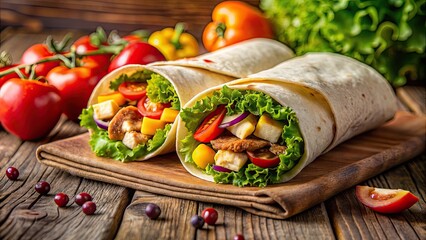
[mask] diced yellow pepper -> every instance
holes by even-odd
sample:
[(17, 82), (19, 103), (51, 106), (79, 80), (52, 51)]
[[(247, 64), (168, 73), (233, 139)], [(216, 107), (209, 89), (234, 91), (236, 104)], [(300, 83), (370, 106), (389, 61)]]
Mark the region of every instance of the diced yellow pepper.
[(199, 144), (194, 150), (192, 154), (192, 158), (198, 167), (204, 169), (206, 168), (208, 164), (214, 164), (215, 160), (214, 159), (216, 152), (206, 144)]
[(160, 120), (171, 123), (172, 122), (174, 122), (176, 118), (179, 113), (179, 111), (174, 109), (169, 108), (165, 108), (161, 116)]
[(163, 121), (158, 119), (154, 119), (146, 117), (144, 117), (142, 121), (141, 132), (142, 134), (149, 135), (155, 135), (156, 130), (158, 129), (162, 129), (165, 127), (166, 123), (166, 122)]
[(98, 103), (106, 101), (111, 100), (115, 101), (119, 106), (124, 105), (126, 103), (126, 99), (125, 98), (120, 92), (117, 91), (109, 94), (101, 95), (98, 96)]

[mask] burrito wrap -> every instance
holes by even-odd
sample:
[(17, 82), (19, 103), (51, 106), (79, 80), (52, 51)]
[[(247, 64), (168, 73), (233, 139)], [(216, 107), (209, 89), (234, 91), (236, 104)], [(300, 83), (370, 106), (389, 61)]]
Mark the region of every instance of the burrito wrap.
[[(298, 174), (304, 167), (313, 161), (320, 155), (326, 152), (342, 142), (358, 134), (378, 126), (393, 117), (396, 111), (396, 98), (392, 89), (384, 78), (373, 69), (353, 59), (336, 54), (324, 53), (313, 53), (292, 59), (273, 68), (251, 75), (247, 78), (233, 81), (225, 84), (231, 89), (248, 90), (254, 90), (265, 93), (282, 105), (292, 108), (298, 118), (299, 126), (304, 142), (304, 153), (295, 166), (281, 176), (281, 182), (288, 181)], [(179, 118), (176, 144), (179, 158), (186, 169), (193, 175), (212, 182), (214, 177), (206, 174), (194, 164), (183, 161), (185, 157), (179, 151), (181, 141), (188, 133), (185, 123)], [(184, 108), (192, 107), (199, 100), (221, 89), (223, 84), (206, 90), (196, 96), (187, 103)]]
[[(97, 96), (114, 92), (109, 87), (111, 82), (123, 74), (131, 75), (132, 73), (143, 70), (149, 70), (162, 76), (168, 80), (173, 86), (178, 96), (182, 106), (196, 94), (210, 87), (216, 86), (234, 80), (236, 77), (241, 78), (258, 71), (270, 68), (292, 57), (293, 53), (288, 47), (274, 40), (268, 39), (252, 39), (211, 53), (207, 53), (195, 58), (182, 60), (163, 62), (158, 62), (147, 65), (127, 65), (115, 70), (104, 77), (97, 85), (88, 101), (88, 107), (97, 103)], [(157, 155), (175, 151), (175, 140), (177, 124), (173, 124), (169, 133), (161, 147), (137, 160), (145, 160)]]

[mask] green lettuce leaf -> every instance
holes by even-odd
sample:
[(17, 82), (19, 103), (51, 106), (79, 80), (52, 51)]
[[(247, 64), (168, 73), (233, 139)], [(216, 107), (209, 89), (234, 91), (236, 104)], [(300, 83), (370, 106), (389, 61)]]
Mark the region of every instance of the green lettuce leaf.
[(173, 109), (180, 110), (180, 101), (178, 96), (173, 86), (170, 81), (169, 81), (162, 76), (158, 74), (152, 74), (150, 79), (148, 80), (147, 81), (148, 85), (147, 90), (147, 95), (152, 102), (161, 103), (167, 103), (171, 102), (172, 106)]
[(404, 85), (408, 81), (414, 84), (418, 81), (425, 83), (426, 75), (424, 64), (426, 60), (426, 26), (425, 22), (426, 16), (426, 1), (422, 0), (415, 1), (411, 0), (376, 0), (372, 1), (358, 0), (338, 0), (334, 1), (322, 0), (260, 0), (260, 6), (273, 24), (278, 39), (292, 48), (299, 56), (308, 52), (336, 52), (354, 58), (371, 66), (379, 72), (395, 87)]
[(150, 78), (153, 74), (157, 75), (159, 75), (152, 72), (153, 71), (146, 70), (143, 70), (135, 72), (133, 74), (129, 75), (125, 74), (121, 74), (118, 78), (110, 82), (110, 84), (109, 88), (113, 90), (118, 90), (119, 85), (124, 82), (143, 82)]
[(188, 130), (188, 134), (185, 138), (181, 140), (179, 152), (184, 156), (184, 161), (191, 164), (195, 164), (192, 158), (192, 153), (198, 143), (193, 137), (193, 133), (205, 117), (219, 105), (226, 105), (227, 111), (227, 115), (231, 115), (248, 111), (255, 115), (261, 115), (267, 112), (273, 119), (285, 122), (283, 129), (281, 144), (285, 144), (288, 147), (285, 153), (279, 155), (280, 159), (280, 164), (274, 168), (261, 168), (249, 162), (238, 172), (225, 173), (215, 171), (210, 165), (206, 168), (205, 173), (213, 176), (215, 182), (220, 183), (232, 184), (238, 186), (255, 186), (264, 187), (271, 183), (278, 183), (282, 175), (294, 167), (302, 155), (304, 146), (303, 141), (298, 124), (298, 120), (295, 113), (291, 108), (282, 106), (269, 96), (263, 93), (250, 90), (234, 90), (224, 86), (221, 90), (214, 92), (212, 96), (204, 98), (196, 102), (192, 108), (183, 108), (180, 114), (181, 119), (185, 122), (185, 126)]

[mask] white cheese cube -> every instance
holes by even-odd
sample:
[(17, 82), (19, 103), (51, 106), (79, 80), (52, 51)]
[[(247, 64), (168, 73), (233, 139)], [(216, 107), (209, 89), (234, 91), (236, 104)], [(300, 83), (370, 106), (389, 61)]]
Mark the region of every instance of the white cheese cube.
[(255, 129), (254, 134), (257, 137), (271, 142), (272, 143), (276, 143), (282, 134), (284, 123), (277, 121), (273, 119), (267, 114), (263, 114), (260, 118)]
[(251, 135), (255, 129), (256, 124), (257, 120), (255, 116), (253, 114), (249, 114), (245, 119), (234, 125), (226, 128), (228, 130), (237, 137), (241, 139), (244, 139)]
[(94, 112), (94, 118), (97, 119), (101, 120), (113, 118), (112, 117), (118, 112), (119, 108), (119, 107), (116, 102), (112, 100), (109, 100), (107, 101), (92, 105)]
[(231, 151), (225, 150), (218, 150), (214, 157), (215, 161), (215, 165), (216, 165), (235, 171), (239, 171), (244, 165), (247, 162), (248, 158), (246, 153), (236, 153)]
[(138, 121), (124, 120), (122, 126), (122, 131), (127, 132), (136, 131), (140, 131), (141, 127), (142, 121)]
[(131, 132), (126, 132), (122, 141), (124, 145), (131, 149), (132, 149), (136, 148), (139, 144), (144, 143), (148, 141), (149, 137), (143, 134), (133, 131)]

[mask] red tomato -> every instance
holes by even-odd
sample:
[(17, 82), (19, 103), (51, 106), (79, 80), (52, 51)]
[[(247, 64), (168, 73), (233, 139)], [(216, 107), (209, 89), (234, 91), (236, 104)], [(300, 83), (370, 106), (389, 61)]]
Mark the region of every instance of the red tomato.
[[(90, 52), (94, 51), (99, 50), (99, 47), (93, 45), (90, 41), (90, 36), (85, 35), (76, 40), (71, 47), (71, 49), (75, 50), (76, 53), (81, 55)], [(82, 59), (83, 63), (86, 59), (91, 59), (98, 63), (98, 66), (102, 67), (105, 71), (106, 72), (110, 63), (110, 60), (112, 56), (112, 54), (99, 54), (101, 55), (97, 55), (87, 56)], [(107, 45), (106, 43), (102, 45)]]
[(225, 129), (226, 128), (219, 128), (219, 126), (223, 120), (225, 116), (226, 112), (225, 105), (220, 105), (217, 109), (209, 114), (204, 120), (200, 126), (199, 126), (194, 135), (194, 139), (200, 142), (207, 143), (214, 139), (222, 133)]
[(171, 106), (168, 102), (167, 104), (161, 103), (152, 103), (146, 94), (142, 99), (139, 100), (137, 105), (139, 112), (143, 115), (141, 116), (148, 117), (154, 119), (160, 119), (161, 116), (164, 109), (165, 108), (167, 108)]
[[(4, 83), (10, 79), (15, 78), (19, 78), (18, 74), (15, 72), (8, 74), (4, 76), (0, 77), (0, 88)], [(18, 66), (18, 64), (12, 64), (14, 65), (5, 66), (0, 68), (0, 74), (3, 71), (7, 70), (16, 66)], [(25, 76), (25, 70), (23, 69), (21, 69), (21, 73)]]
[(373, 210), (382, 213), (398, 213), (404, 210), (409, 208), (416, 203), (419, 199), (414, 195), (410, 192), (405, 190), (399, 189), (388, 189), (378, 188), (366, 186), (356, 186), (356, 195), (359, 201), (361, 201), (364, 205)]
[(146, 64), (151, 63), (157, 61), (164, 61), (166, 60), (162, 53), (158, 49), (151, 45), (145, 42), (130, 42), (117, 56), (113, 58), (109, 67), (108, 72), (110, 72), (120, 67), (130, 64)]
[(19, 137), (24, 140), (31, 140), (40, 138), (46, 136), (54, 127), (58, 121), (62, 112), (61, 98), (57, 89), (50, 85), (33, 80), (24, 80), (17, 78), (13, 78), (6, 82), (0, 90), (0, 120), (7, 131)]
[(50, 71), (48, 75), (46, 76), (48, 83), (56, 87), (59, 91), (63, 101), (63, 113), (70, 119), (76, 121), (81, 112), (87, 105), (88, 100), (94, 88), (98, 82), (100, 78), (94, 73), (92, 69), (84, 67), (68, 68), (64, 66), (58, 66)]
[(144, 41), (143, 37), (142, 36), (132, 35), (127, 35), (123, 37), (122, 38), (122, 39), (128, 42), (140, 42)]
[[(21, 63), (24, 64), (32, 64), (42, 59), (55, 55), (54, 53), (50, 52), (46, 44), (35, 44), (27, 49), (23, 54), (21, 58)], [(55, 61), (37, 64), (36, 69), (35, 67), (35, 72), (37, 76), (46, 76), (50, 70), (60, 65), (60, 61), (58, 60), (59, 61)]]
[(120, 84), (118, 90), (124, 97), (130, 100), (138, 100), (145, 96), (146, 94), (147, 83), (145, 82), (124, 82)]
[(275, 167), (279, 165), (280, 161), (279, 157), (271, 152), (267, 149), (260, 149), (253, 152), (251, 152), (247, 151), (248, 156), (252, 163), (257, 166), (264, 168), (270, 168)]

